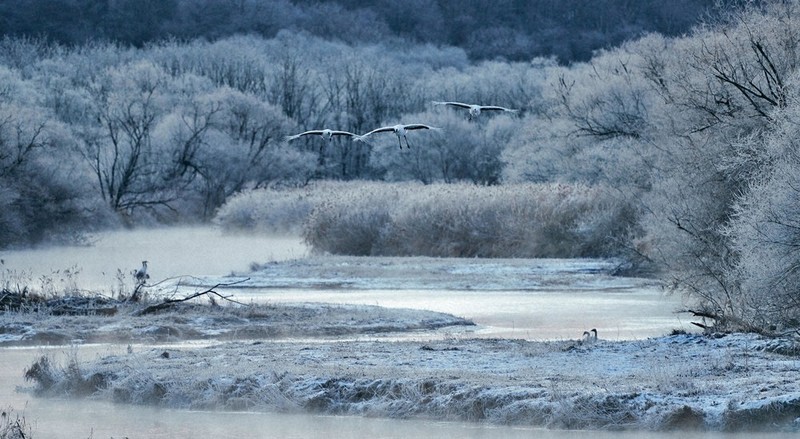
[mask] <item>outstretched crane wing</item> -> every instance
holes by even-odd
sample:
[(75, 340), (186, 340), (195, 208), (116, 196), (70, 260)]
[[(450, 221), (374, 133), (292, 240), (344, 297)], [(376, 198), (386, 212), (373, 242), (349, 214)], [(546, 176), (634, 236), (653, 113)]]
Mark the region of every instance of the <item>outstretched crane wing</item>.
[(323, 131), (321, 130), (312, 130), (308, 131), (305, 131), (305, 132), (293, 135), (288, 136), (287, 135), (285, 139), (288, 141), (294, 140), (303, 136), (310, 135), (321, 135)]
[(519, 111), (515, 109), (511, 109), (499, 106), (482, 106), (480, 107), (482, 111), (502, 111), (515, 113)]
[(446, 102), (434, 101), (433, 104), (435, 105), (439, 105), (452, 106), (462, 108), (469, 109), (472, 107), (468, 104), (458, 102), (454, 102), (450, 101)]
[(332, 130), (331, 133), (332, 136), (339, 136), (339, 135), (343, 136), (347, 136), (356, 137), (357, 135), (353, 133), (346, 131)]
[(429, 130), (439, 130), (439, 128), (423, 124), (407, 124), (409, 125), (405, 125), (405, 129), (408, 130), (431, 129)]

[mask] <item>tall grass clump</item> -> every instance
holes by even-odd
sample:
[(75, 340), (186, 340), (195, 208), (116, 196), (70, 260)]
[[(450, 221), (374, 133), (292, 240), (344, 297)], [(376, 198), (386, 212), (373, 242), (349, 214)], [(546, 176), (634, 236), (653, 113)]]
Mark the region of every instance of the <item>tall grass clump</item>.
[(254, 190), (237, 194), (220, 209), (215, 221), (226, 230), (244, 230), (274, 233), (298, 233), (316, 252), (363, 256), (503, 257), (552, 257), (559, 258), (624, 256), (635, 234), (637, 217), (630, 203), (617, 197), (607, 187), (595, 185), (551, 183), (533, 183), (486, 186), (466, 184), (439, 184), (363, 182), (323, 182), (303, 188)]
[(303, 239), (313, 247), (314, 251), (359, 256), (392, 254), (396, 244), (391, 244), (393, 236), (393, 221), (392, 214), (410, 189), (423, 186), (415, 184), (396, 185), (392, 184), (361, 183), (340, 186), (334, 190), (330, 186), (322, 201), (317, 204), (305, 224), (303, 231)]
[(306, 219), (310, 214), (318, 200), (315, 191), (310, 188), (287, 188), (283, 189), (259, 189), (241, 192), (229, 198), (216, 214), (214, 222), (225, 230), (234, 232), (241, 231), (255, 231), (264, 233), (287, 234), (299, 234)]
[(25, 417), (15, 413), (13, 409), (9, 408), (0, 411), (0, 439), (23, 439), (33, 437), (31, 425), (26, 421)]
[(438, 185), (361, 183), (336, 191), (328, 191), (324, 201), (316, 206), (305, 224), (302, 236), (315, 251), (337, 254), (358, 255), (458, 257), (602, 257), (622, 255), (628, 246), (635, 221), (634, 210), (603, 187), (571, 184), (521, 184), (487, 187), (464, 184)]

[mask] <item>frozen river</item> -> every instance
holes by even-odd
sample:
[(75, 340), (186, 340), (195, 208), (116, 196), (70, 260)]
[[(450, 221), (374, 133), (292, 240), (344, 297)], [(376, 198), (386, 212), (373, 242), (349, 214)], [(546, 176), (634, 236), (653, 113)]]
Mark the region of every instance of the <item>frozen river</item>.
[[(343, 437), (347, 438), (386, 437), (431, 437), (448, 438), (519, 437), (562, 438), (645, 437), (640, 433), (562, 432), (456, 423), (281, 414), (179, 411), (115, 405), (97, 402), (75, 402), (56, 399), (36, 399), (16, 388), (23, 386), (22, 371), (42, 354), (75, 355), (87, 358), (116, 351), (122, 346), (98, 346), (10, 349), (0, 349), (0, 401), (23, 414), (33, 427), (35, 437)], [(419, 288), (411, 281), (406, 288), (394, 291), (368, 282), (362, 285), (287, 288), (263, 285), (233, 291), (240, 300), (301, 302), (305, 301), (367, 304), (391, 307), (423, 308), (446, 312), (471, 319), (479, 325), (472, 333), (446, 334), (441, 336), (479, 336), (539, 339), (550, 338), (577, 338), (586, 328), (597, 327), (605, 338), (636, 338), (662, 334), (676, 328), (688, 329), (688, 322), (673, 312), (681, 306), (679, 298), (664, 296), (655, 286), (644, 284), (582, 284), (574, 290), (567, 281), (541, 288), (448, 290)], [(116, 232), (97, 236), (93, 247), (68, 247), (0, 252), (6, 275), (38, 279), (70, 267), (78, 267), (78, 273), (63, 282), (73, 282), (81, 289), (104, 291), (115, 287), (117, 270), (127, 274), (143, 260), (150, 261), (152, 281), (181, 276), (227, 275), (232, 272), (247, 272), (252, 263), (276, 262), (306, 257), (308, 249), (296, 238), (226, 236), (211, 228), (185, 228), (150, 231)], [(651, 437), (690, 437), (654, 433)], [(693, 437), (729, 437), (718, 435), (697, 435)]]
[[(229, 290), (237, 300), (263, 302), (320, 302), (362, 304), (434, 310), (470, 319), (479, 325), (470, 336), (523, 338), (536, 340), (579, 338), (585, 329), (597, 328), (604, 339), (632, 339), (663, 335), (674, 329), (692, 330), (686, 315), (674, 313), (682, 307), (680, 298), (663, 294), (659, 288), (644, 280), (594, 276), (590, 274), (601, 264), (590, 261), (460, 260), (450, 264), (448, 259), (421, 259), (422, 268), (414, 265), (415, 258), (364, 258), (337, 258), (321, 268), (317, 262), (326, 258), (314, 258), (312, 263), (281, 266), (279, 283), (275, 283), (276, 272), (267, 265), (264, 273), (246, 274), (254, 279), (248, 287)], [(128, 289), (132, 287), (132, 272), (145, 260), (149, 260), (150, 284), (161, 280), (204, 276), (207, 284), (232, 280), (223, 276), (233, 273), (247, 273), (252, 265), (303, 258), (309, 253), (299, 238), (227, 235), (212, 228), (177, 228), (171, 229), (113, 232), (97, 236), (92, 247), (62, 247), (0, 252), (6, 272), (29, 279), (36, 287), (44, 277), (53, 279), (53, 283), (73, 283), (79, 288), (109, 294), (119, 288), (119, 272)], [(77, 274), (65, 275), (65, 269), (73, 269)]]

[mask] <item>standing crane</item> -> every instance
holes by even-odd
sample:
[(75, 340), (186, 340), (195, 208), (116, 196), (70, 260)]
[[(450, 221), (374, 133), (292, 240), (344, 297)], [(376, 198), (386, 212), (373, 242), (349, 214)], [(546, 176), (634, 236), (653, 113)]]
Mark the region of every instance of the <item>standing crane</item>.
[(137, 286), (145, 284), (147, 280), (150, 276), (147, 273), (147, 268), (148, 261), (144, 260), (146, 261), (142, 261), (142, 267), (138, 269), (138, 270), (134, 272), (134, 276)]

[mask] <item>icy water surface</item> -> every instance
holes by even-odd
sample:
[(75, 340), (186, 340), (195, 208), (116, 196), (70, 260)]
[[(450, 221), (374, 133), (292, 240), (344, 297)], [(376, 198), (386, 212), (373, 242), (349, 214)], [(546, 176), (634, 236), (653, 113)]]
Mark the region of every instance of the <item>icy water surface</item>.
[(750, 439), (793, 439), (797, 434), (736, 434), (685, 432), (667, 433), (635, 432), (571, 431), (547, 430), (521, 427), (495, 426), (473, 423), (383, 419), (355, 417), (241, 412), (219, 412), (175, 410), (91, 401), (45, 398), (35, 398), (16, 389), (24, 390), (26, 385), (22, 377), (23, 370), (38, 356), (49, 355), (61, 362), (66, 355), (85, 359), (117, 352), (125, 348), (119, 346), (97, 345), (77, 348), (0, 348), (0, 356), (3, 366), (0, 370), (0, 399), (6, 407), (13, 407), (16, 414), (22, 415), (33, 430), (33, 437), (37, 439), (58, 438), (104, 438), (119, 437), (142, 438), (291, 438), (325, 439), (340, 438), (364, 439), (381, 438), (391, 439), (398, 438), (487, 439), (491, 438), (584, 439)]
[(282, 237), (231, 235), (211, 227), (181, 227), (175, 228), (106, 232), (91, 237), (91, 246), (59, 246), (28, 250), (0, 251), (0, 258), (4, 263), (0, 268), (16, 272), (36, 280), (47, 276), (57, 282), (65, 278), (64, 270), (77, 268), (77, 274), (71, 277), (80, 289), (106, 292), (118, 285), (118, 271), (122, 271), (123, 279), (130, 286), (132, 282), (131, 272), (139, 268), (142, 260), (147, 260), (152, 282), (174, 277), (216, 274), (221, 275), (248, 270), (251, 264), (302, 257), (308, 252), (298, 237)]
[[(41, 354), (75, 355), (84, 358), (112, 353), (125, 347), (104, 345), (75, 348), (52, 348), (0, 349), (0, 403), (24, 415), (33, 428), (35, 438), (64, 437), (159, 437), (190, 438), (199, 437), (408, 438), (466, 438), (527, 437), (548, 438), (737, 437), (715, 434), (676, 435), (631, 433), (566, 432), (470, 424), (284, 414), (178, 411), (96, 402), (33, 398), (29, 393), (16, 391), (27, 385), (22, 378), (24, 370)], [(568, 284), (543, 291), (486, 290), (360, 289), (289, 288), (236, 291), (245, 300), (278, 301), (317, 301), (431, 309), (470, 318), (480, 325), (470, 336), (505, 336), (534, 339), (579, 337), (583, 330), (596, 326), (604, 338), (629, 338), (662, 334), (676, 327), (685, 327), (688, 323), (672, 312), (680, 305), (678, 299), (663, 296), (655, 287), (616, 286), (607, 288), (602, 285), (572, 290)], [(69, 279), (82, 289), (106, 292), (115, 285), (117, 269), (122, 270), (125, 277), (145, 259), (150, 261), (151, 281), (180, 276), (224, 275), (233, 272), (246, 272), (253, 262), (279, 261), (304, 257), (308, 251), (298, 238), (278, 238), (227, 236), (212, 228), (184, 228), (150, 231), (115, 232), (98, 235), (93, 247), (67, 247), (0, 252), (6, 271), (25, 271), (32, 280), (72, 266), (79, 268), (79, 274)]]
[[(656, 288), (639, 289), (572, 291), (568, 289), (543, 292), (519, 291), (490, 291), (472, 290), (468, 291), (430, 290), (351, 290), (278, 289), (229, 291), (242, 300), (267, 303), (321, 302), (372, 305), (394, 308), (407, 308), (432, 310), (470, 319), (479, 326), (473, 327), (444, 328), (439, 335), (448, 336), (521, 338), (531, 340), (556, 340), (580, 338), (584, 330), (597, 328), (600, 338), (615, 340), (639, 339), (664, 335), (677, 328), (690, 332), (696, 329), (686, 314), (676, 313), (682, 307), (679, 298), (666, 296)], [(399, 338), (416, 338), (415, 334), (402, 334)]]

